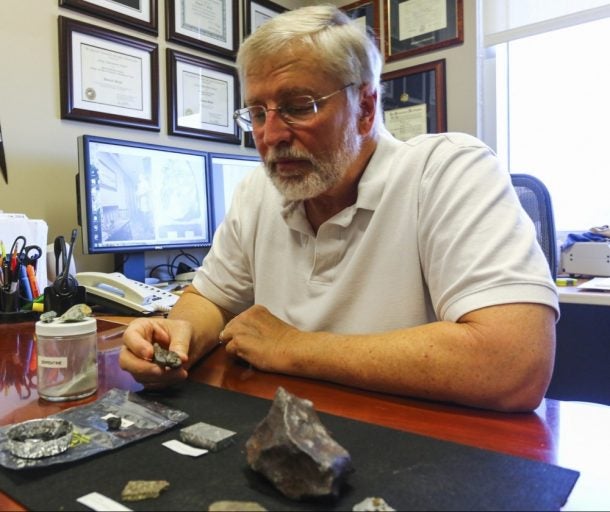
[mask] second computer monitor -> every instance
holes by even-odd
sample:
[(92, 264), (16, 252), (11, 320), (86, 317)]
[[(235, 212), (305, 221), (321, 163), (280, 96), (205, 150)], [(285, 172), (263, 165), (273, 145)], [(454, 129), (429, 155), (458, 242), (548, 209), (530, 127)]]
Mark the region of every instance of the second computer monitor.
[(234, 192), (238, 184), (255, 168), (259, 166), (261, 162), (260, 158), (256, 156), (221, 154), (223, 153), (209, 153), (209, 164), (212, 195), (212, 231), (215, 231), (223, 220), (226, 213), (229, 209)]

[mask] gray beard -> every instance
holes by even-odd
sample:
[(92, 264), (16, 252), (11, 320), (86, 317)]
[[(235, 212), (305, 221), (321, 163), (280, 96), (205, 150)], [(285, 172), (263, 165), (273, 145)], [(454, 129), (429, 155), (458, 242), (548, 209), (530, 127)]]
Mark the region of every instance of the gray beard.
[[(349, 167), (355, 160), (362, 146), (362, 139), (358, 133), (356, 124), (352, 123), (345, 131), (339, 147), (333, 153), (316, 157), (307, 151), (290, 148), (271, 149), (265, 161), (265, 169), (272, 182), (279, 192), (289, 201), (296, 201), (314, 198), (325, 192), (340, 182), (345, 175)], [(307, 173), (300, 175), (284, 177), (276, 172), (275, 162), (279, 158), (298, 158), (307, 160), (311, 166)]]

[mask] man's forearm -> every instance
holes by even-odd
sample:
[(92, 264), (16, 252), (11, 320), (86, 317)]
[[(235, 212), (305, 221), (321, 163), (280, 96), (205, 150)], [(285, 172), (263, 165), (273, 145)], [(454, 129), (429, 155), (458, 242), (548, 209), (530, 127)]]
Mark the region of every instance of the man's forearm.
[[(554, 323), (552, 311), (544, 306), (514, 305), (509, 307), (523, 322), (517, 323), (514, 318), (505, 318), (494, 329), (493, 322), (482, 326), (475, 321), (467, 323), (436, 322), (413, 328), (384, 333), (356, 336), (321, 333), (300, 333), (308, 342), (293, 344), (285, 372), (383, 392), (459, 403), (478, 407), (509, 411), (529, 410), (536, 407), (546, 390), (552, 370), (554, 354)], [(477, 317), (484, 318), (482, 310)]]

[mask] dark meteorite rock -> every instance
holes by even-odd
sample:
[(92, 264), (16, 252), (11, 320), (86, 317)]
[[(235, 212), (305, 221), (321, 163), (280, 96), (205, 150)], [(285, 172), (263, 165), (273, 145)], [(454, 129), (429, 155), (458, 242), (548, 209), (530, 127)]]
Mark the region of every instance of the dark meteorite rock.
[(106, 418), (107, 428), (110, 431), (115, 431), (120, 429), (122, 422), (122, 421), (121, 417), (115, 416), (110, 416)]
[(289, 498), (297, 500), (309, 498), (338, 497), (342, 484), (349, 473), (353, 471), (350, 454), (331, 437), (320, 421), (310, 401), (296, 397), (279, 386), (269, 414), (256, 428), (246, 445), (248, 463), (253, 470), (262, 474), (281, 492)]
[(153, 361), (157, 364), (163, 367), (177, 368), (182, 365), (182, 361), (180, 357), (176, 352), (170, 351), (162, 347), (158, 343), (154, 343), (153, 346), (154, 350)]

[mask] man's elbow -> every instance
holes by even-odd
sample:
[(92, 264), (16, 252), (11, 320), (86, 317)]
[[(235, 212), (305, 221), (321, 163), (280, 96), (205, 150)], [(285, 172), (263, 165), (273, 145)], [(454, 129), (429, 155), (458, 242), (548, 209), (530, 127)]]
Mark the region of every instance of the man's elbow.
[(506, 385), (500, 388), (495, 399), (496, 403), (494, 409), (504, 412), (528, 412), (537, 408), (544, 398), (551, 380), (554, 363), (554, 339), (551, 349), (541, 351), (539, 356), (529, 361), (520, 369), (507, 369), (504, 381)]

